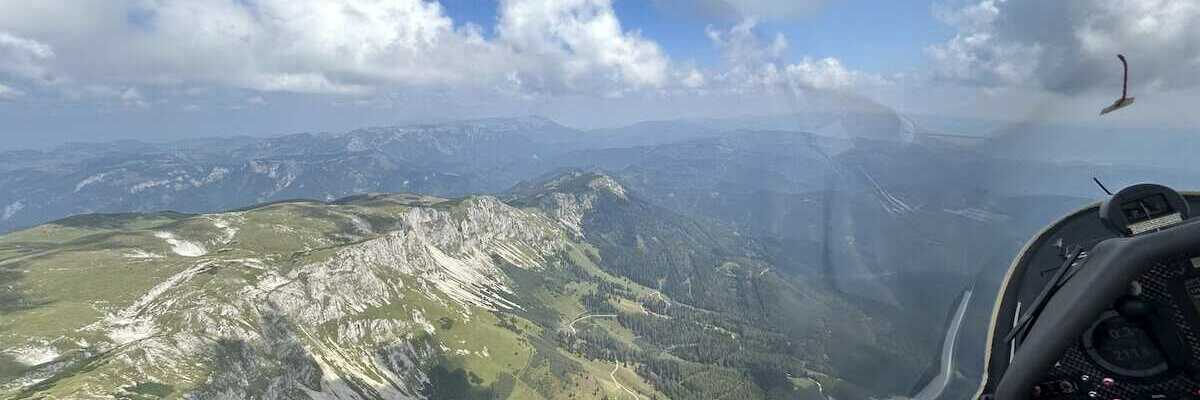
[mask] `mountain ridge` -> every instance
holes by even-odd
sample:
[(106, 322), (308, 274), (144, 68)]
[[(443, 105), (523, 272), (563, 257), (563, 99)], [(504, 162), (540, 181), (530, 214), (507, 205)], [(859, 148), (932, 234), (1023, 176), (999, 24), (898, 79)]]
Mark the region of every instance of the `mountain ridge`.
[[(518, 398), (602, 397), (632, 390), (644, 396), (687, 398), (732, 390), (745, 398), (768, 398), (770, 392), (804, 394), (807, 386), (788, 383), (787, 370), (801, 381), (819, 380), (830, 390), (853, 393), (872, 382), (841, 380), (843, 365), (826, 361), (841, 354), (824, 348), (820, 325), (764, 323), (790, 314), (794, 320), (836, 309), (855, 310), (819, 288), (772, 272), (752, 253), (712, 253), (711, 261), (647, 257), (653, 254), (701, 254), (725, 234), (643, 202), (608, 175), (572, 171), (506, 200), (488, 195), (446, 199), (407, 194), (369, 194), (325, 202), (278, 202), (226, 213), (81, 216), (0, 236), (0, 269), (10, 274), (2, 297), (9, 306), (0, 312), (0, 367), (14, 383), (0, 388), (6, 395), (65, 397), (104, 394), (130, 396), (164, 392), (173, 396), (261, 398), (444, 398), (451, 393), (466, 396), (503, 395)], [(645, 252), (619, 228), (634, 219), (661, 229), (687, 229), (694, 233), (665, 236), (643, 228)], [(779, 315), (762, 307), (784, 307), (795, 296), (824, 300)], [(705, 351), (681, 351), (671, 346), (688, 339), (704, 342)], [(710, 382), (687, 381), (684, 370), (711, 375)], [(818, 341), (784, 347), (782, 336)], [(709, 293), (707, 302), (685, 294), (692, 289)], [(829, 327), (857, 334), (842, 337), (860, 337), (865, 328)], [(618, 317), (579, 321), (592, 313)], [(505, 373), (506, 364), (530, 365)]]

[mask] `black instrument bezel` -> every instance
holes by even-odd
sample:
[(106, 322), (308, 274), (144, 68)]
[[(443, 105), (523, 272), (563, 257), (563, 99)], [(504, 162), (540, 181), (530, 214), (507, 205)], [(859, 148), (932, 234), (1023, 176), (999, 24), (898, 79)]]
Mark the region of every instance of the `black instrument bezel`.
[[(1168, 253), (1183, 254), (1200, 246), (1200, 225), (1187, 221), (1138, 235), (1116, 232), (1100, 214), (1101, 205), (1097, 204), (1071, 214), (1045, 229), (1032, 239), (1014, 261), (1001, 284), (1001, 293), (992, 315), (985, 359), (985, 374), (977, 395), (999, 395), (1005, 392), (1013, 398), (1021, 398), (1013, 388), (1030, 387), (1040, 373), (1054, 364), (1054, 358), (1071, 342), (1078, 343), (1079, 336), (1126, 290), (1126, 285), (1153, 266), (1163, 262)], [(1094, 240), (1109, 242), (1100, 246), (1103, 264), (1114, 273), (1112, 277), (1125, 283), (1115, 286), (1108, 277), (1085, 271), (1083, 282), (1068, 282), (1067, 295), (1048, 308), (1053, 317), (1038, 322), (1033, 329), (1037, 334), (1031, 336), (1034, 349), (1023, 355), (1020, 350), (1032, 343), (1022, 343), (1014, 354), (1011, 344), (1001, 340), (1017, 317), (1014, 307), (1030, 300), (1027, 296), (1038, 287), (1038, 277), (1031, 277), (1027, 270), (1033, 264), (1044, 268), (1052, 257), (1057, 257), (1062, 253), (1053, 249), (1062, 246), (1064, 236), (1072, 243)], [(1200, 196), (1190, 192), (1187, 197), (1176, 195), (1179, 199), (1200, 204)], [(1189, 322), (1200, 319), (1195, 310), (1187, 310)], [(1185, 205), (1171, 208), (1186, 216), (1189, 208)], [(1173, 369), (1155, 377), (1179, 377)], [(1012, 378), (1008, 390), (1001, 390), (1007, 378)], [(1073, 314), (1076, 305), (1088, 303)], [(1032, 358), (1037, 353), (1050, 354)], [(1155, 184), (1142, 187), (1162, 187)], [(1016, 379), (1007, 375), (1020, 375)]]

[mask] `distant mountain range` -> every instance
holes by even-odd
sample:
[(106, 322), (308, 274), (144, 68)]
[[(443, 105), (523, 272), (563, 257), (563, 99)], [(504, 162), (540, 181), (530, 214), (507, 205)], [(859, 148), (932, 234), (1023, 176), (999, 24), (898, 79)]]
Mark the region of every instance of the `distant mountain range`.
[[(718, 136), (745, 127), (781, 125), (775, 116), (764, 121), (673, 121), (644, 123), (618, 129), (585, 132), (562, 126), (544, 118), (529, 117), (362, 129), (340, 134), (301, 134), (261, 139), (243, 137), (200, 139), (158, 144), (131, 141), (65, 145), (49, 151), (16, 151), (0, 153), (0, 232), (80, 213), (145, 211), (168, 209), (187, 212), (214, 211), (269, 201), (298, 198), (331, 199), (363, 192), (417, 192), (444, 195), (502, 191), (521, 181), (572, 163), (563, 156), (577, 151), (657, 145)], [(878, 126), (859, 126), (857, 135), (899, 135), (900, 121), (894, 114), (891, 126), (885, 117), (815, 115), (788, 119), (814, 126), (838, 126), (839, 135), (854, 135), (845, 132), (843, 120), (870, 120)]]

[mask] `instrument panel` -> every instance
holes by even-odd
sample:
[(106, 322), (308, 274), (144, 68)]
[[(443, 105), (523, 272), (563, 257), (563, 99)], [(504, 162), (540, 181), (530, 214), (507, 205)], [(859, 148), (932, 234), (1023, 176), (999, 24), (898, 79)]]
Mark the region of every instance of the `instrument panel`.
[(1034, 386), (1031, 398), (1056, 399), (1183, 399), (1200, 398), (1200, 385), (1197, 380), (1195, 360), (1200, 359), (1200, 323), (1200, 271), (1191, 260), (1187, 259), (1154, 266), (1147, 274), (1130, 284), (1130, 293), (1110, 309), (1102, 313), (1048, 372), (1045, 380)]
[[(1191, 210), (1200, 209), (1200, 193), (1179, 194), (1163, 186), (1145, 184), (1128, 187), (1105, 202), (1079, 210), (1046, 228), (1028, 243), (1005, 276), (991, 323), (985, 379), (976, 398), (1006, 400), (1019, 398), (1135, 400), (1200, 399), (1200, 245), (1177, 246), (1172, 252), (1157, 252), (1153, 263), (1122, 263), (1137, 269), (1123, 268), (1121, 278), (1108, 279), (1111, 263), (1113, 245), (1100, 252), (1100, 244), (1119, 237), (1139, 243), (1160, 243), (1157, 237), (1197, 237), (1200, 230), (1188, 228), (1189, 236), (1155, 232), (1183, 232), (1173, 227), (1185, 225)], [(1003, 389), (1009, 372), (1022, 371), (1012, 380), (1027, 382), (1017, 391)], [(1075, 309), (1062, 306), (1088, 297), (1104, 300), (1085, 302), (1091, 306)], [(1073, 311), (1070, 328), (1056, 324)], [(1043, 357), (1039, 367), (1023, 368), (1029, 361)], [(1051, 306), (1055, 317), (1039, 319)], [(1064, 287), (1070, 287), (1064, 299), (1055, 297)], [(1094, 266), (1088, 268), (1092, 250), (1096, 250)], [(1077, 275), (1087, 278), (1070, 282)]]

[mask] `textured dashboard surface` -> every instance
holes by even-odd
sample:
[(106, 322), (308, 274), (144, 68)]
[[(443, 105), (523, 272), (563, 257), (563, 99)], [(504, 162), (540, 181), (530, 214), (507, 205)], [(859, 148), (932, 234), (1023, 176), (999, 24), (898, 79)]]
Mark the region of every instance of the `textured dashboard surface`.
[[(1199, 386), (1181, 368), (1168, 368), (1161, 372), (1146, 377), (1130, 376), (1102, 365), (1095, 354), (1087, 353), (1082, 334), (1074, 346), (1069, 347), (1057, 365), (1048, 372), (1048, 378), (1034, 390), (1042, 398), (1163, 399), (1191, 398)], [(1195, 313), (1191, 298), (1181, 298), (1175, 287), (1190, 279), (1200, 279), (1200, 272), (1185, 260), (1154, 267), (1137, 281), (1142, 290), (1139, 298), (1160, 309), (1175, 327), (1175, 331), (1183, 340), (1193, 360), (1200, 354), (1200, 338), (1187, 313)], [(1067, 393), (1062, 393), (1067, 385), (1074, 387)]]
[[(1073, 249), (1080, 247), (1086, 248), (1118, 235), (1104, 225), (1100, 218), (1097, 204), (1064, 217), (1035, 237), (1017, 259), (1005, 283), (1010, 290), (998, 302), (993, 324), (995, 338), (987, 355), (989, 376), (1003, 376), (1013, 351), (1008, 344), (997, 339), (1008, 333), (1006, 327), (1015, 326), (1017, 316), (1023, 313), (1022, 306), (1029, 306), (1052, 280)], [(1145, 377), (1128, 376), (1116, 373), (1095, 361), (1095, 353), (1089, 354), (1080, 334), (1036, 389), (1038, 399), (1200, 399), (1200, 386), (1194, 376), (1189, 376), (1186, 368), (1167, 368), (1164, 372)], [(1194, 363), (1200, 360), (1200, 305), (1189, 297), (1184, 282), (1195, 278), (1193, 290), (1200, 296), (1200, 269), (1193, 268), (1187, 257), (1177, 262), (1154, 266), (1138, 280), (1142, 293), (1139, 297), (1160, 310), (1172, 324), (1184, 344), (1180, 350)], [(1182, 193), (1192, 211), (1200, 210), (1200, 193)], [(987, 379), (979, 393), (992, 393), (998, 380)], [(1191, 371), (1200, 371), (1200, 367), (1192, 365)]]

